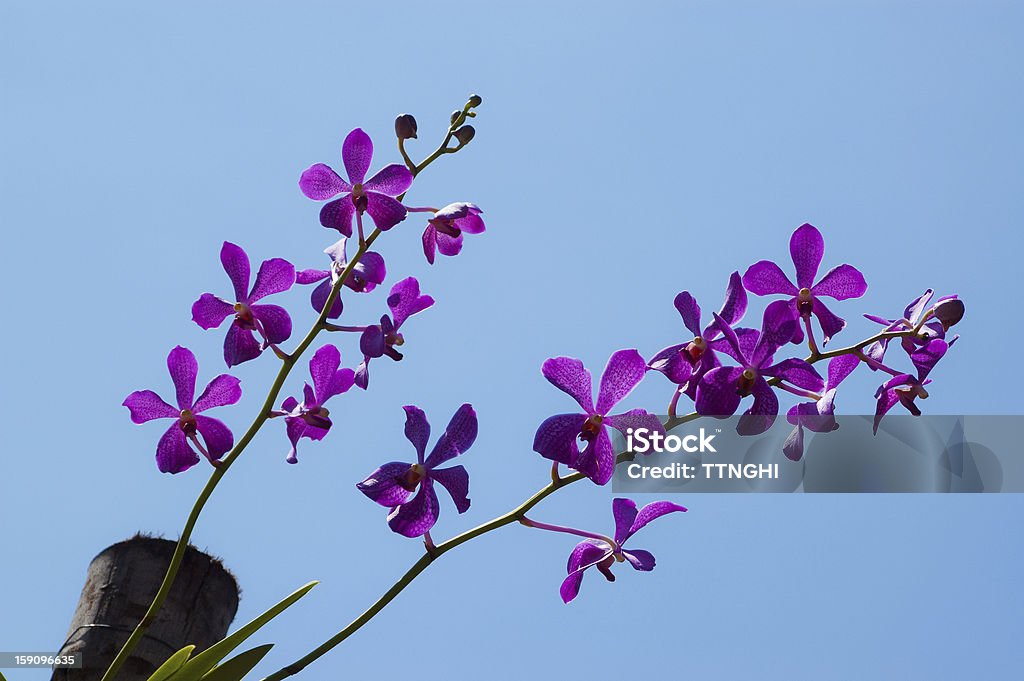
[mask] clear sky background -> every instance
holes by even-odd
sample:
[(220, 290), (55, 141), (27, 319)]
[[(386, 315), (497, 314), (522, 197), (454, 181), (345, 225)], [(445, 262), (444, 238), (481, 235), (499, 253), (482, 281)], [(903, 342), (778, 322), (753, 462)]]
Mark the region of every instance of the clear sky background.
[[(135, 388), (171, 393), (164, 357), (179, 342), (197, 351), (201, 382), (222, 371), (222, 331), (203, 332), (190, 321), (190, 305), (202, 292), (230, 290), (217, 256), (223, 239), (242, 244), (255, 260), (281, 255), (302, 268), (323, 266), (335, 234), (318, 226), (318, 206), (298, 193), (297, 176), (312, 162), (340, 163), (340, 141), (360, 125), (378, 142), (374, 168), (397, 160), (391, 121), (401, 111), (418, 115), (421, 140), (409, 147), (418, 159), (433, 149), (452, 111), (473, 91), (484, 96), (473, 144), (427, 170), (407, 197), (414, 206), (473, 200), (486, 210), (487, 234), (468, 239), (463, 254), (428, 268), (418, 247), (422, 221), (414, 216), (379, 241), (392, 282), (414, 274), (438, 303), (408, 324), (405, 362), (375, 361), (370, 392), (343, 395), (331, 404), (336, 426), (324, 443), (302, 445), (299, 466), (288, 466), (282, 424), (271, 423), (227, 476), (201, 518), (193, 541), (223, 558), (242, 583), (241, 623), (311, 578), (323, 584), (257, 638), (278, 644), (260, 670), (270, 672), (310, 650), (364, 609), (420, 556), (420, 544), (388, 532), (382, 510), (352, 487), (381, 462), (409, 457), (401, 404), (421, 405), (438, 433), (458, 404), (469, 400), (480, 412), (481, 436), (462, 462), (471, 470), (473, 508), (460, 517), (446, 498), (434, 537), (443, 539), (516, 506), (547, 480), (549, 465), (530, 450), (535, 427), (547, 416), (575, 406), (538, 373), (544, 358), (570, 353), (599, 373), (611, 351), (634, 346), (648, 356), (684, 335), (671, 300), (687, 288), (710, 310), (718, 305), (729, 273), (764, 257), (787, 262), (788, 234), (805, 220), (823, 229), (827, 267), (846, 261), (862, 269), (871, 287), (865, 299), (832, 306), (850, 321), (846, 341), (873, 330), (859, 313), (895, 314), (927, 287), (961, 294), (968, 306), (960, 343), (936, 372), (928, 413), (1020, 413), (1019, 372), (1001, 349), (1024, 331), (1014, 303), (1019, 270), (1024, 106), (1024, 12), (1013, 3), (927, 3), (360, 3), (4, 3), (0, 9), (0, 270), (5, 284), (0, 403), (0, 650), (55, 650), (63, 640), (91, 557), (138, 530), (176, 537), (210, 469), (205, 463), (177, 477), (159, 474), (152, 458), (162, 425), (133, 426), (120, 402)], [(651, 575), (621, 569), (614, 585), (588, 574), (580, 599), (566, 607), (557, 596), (572, 539), (511, 526), (448, 554), (368, 626), (299, 678), (326, 679), (393, 673), (426, 678), (640, 678), (672, 674), (690, 678), (901, 679), (1017, 678), (1024, 657), (1020, 496), (705, 496), (677, 499), (692, 511), (648, 527), (636, 542), (659, 558)], [(610, 530), (611, 490), (580, 484), (541, 504), (538, 519)], [(240, 434), (259, 407), (277, 363), (271, 357), (237, 368), (246, 397), (221, 415)], [(870, 413), (876, 375), (857, 375), (839, 399), (843, 412)], [(666, 382), (653, 375), (627, 403), (661, 412), (670, 394)], [(286, 296), (299, 335), (313, 322), (304, 288)], [(350, 324), (380, 316), (383, 294), (348, 305)], [(354, 338), (344, 338), (343, 359), (355, 365)], [(305, 365), (286, 388), (300, 388)]]

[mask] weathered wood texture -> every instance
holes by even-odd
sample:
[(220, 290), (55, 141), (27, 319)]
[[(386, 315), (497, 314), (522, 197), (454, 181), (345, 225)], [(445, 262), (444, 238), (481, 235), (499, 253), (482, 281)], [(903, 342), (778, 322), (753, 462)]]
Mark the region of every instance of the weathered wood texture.
[[(138, 536), (110, 547), (94, 558), (88, 569), (86, 582), (72, 620), (62, 653), (83, 652), (84, 668), (55, 670), (51, 681), (97, 681), (145, 613), (162, 580), (175, 548), (174, 541)], [(237, 611), (239, 596), (237, 581), (218, 560), (189, 546), (176, 580), (157, 618), (118, 675), (118, 681), (143, 681), (172, 654), (186, 645), (196, 644), (198, 653), (224, 637)]]

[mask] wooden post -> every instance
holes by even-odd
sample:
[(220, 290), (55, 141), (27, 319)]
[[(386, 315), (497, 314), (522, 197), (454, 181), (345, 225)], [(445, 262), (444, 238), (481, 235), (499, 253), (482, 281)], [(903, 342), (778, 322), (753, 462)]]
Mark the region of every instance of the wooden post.
[[(80, 652), (83, 658), (83, 669), (55, 669), (50, 681), (97, 681), (145, 613), (161, 583), (174, 551), (176, 542), (139, 535), (103, 550), (89, 565), (86, 581), (61, 654)], [(224, 637), (236, 613), (239, 601), (239, 589), (235, 579), (218, 560), (189, 546), (173, 586), (156, 619), (118, 674), (117, 681), (145, 681), (172, 653), (193, 643), (198, 653)]]

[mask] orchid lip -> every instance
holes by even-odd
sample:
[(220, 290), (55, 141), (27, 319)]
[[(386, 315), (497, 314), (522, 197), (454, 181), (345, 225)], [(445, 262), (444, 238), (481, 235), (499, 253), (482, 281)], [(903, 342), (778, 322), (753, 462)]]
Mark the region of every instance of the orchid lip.
[(184, 409), (180, 411), (179, 420), (179, 426), (182, 431), (188, 435), (191, 435), (195, 433), (197, 429), (196, 419), (193, 413), (190, 409)]
[(754, 383), (758, 377), (758, 373), (755, 369), (747, 367), (742, 373), (741, 376), (737, 379), (736, 386), (736, 390), (737, 394), (743, 397), (750, 395), (752, 391)]
[(411, 465), (405, 473), (396, 480), (399, 485), (410, 492), (415, 491), (418, 484), (422, 481), (426, 474), (426, 468), (421, 464), (417, 463)]
[(595, 414), (588, 417), (580, 429), (579, 438), (584, 441), (592, 441), (599, 433), (602, 427), (604, 416)]

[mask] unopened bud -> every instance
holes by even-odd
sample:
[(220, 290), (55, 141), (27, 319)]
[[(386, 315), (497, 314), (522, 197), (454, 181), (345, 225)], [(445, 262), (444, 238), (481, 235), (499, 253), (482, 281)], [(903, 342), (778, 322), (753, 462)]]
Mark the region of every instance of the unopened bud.
[(482, 103), (482, 99), (479, 95), (475, 94), (471, 94), (469, 98), (468, 103), (470, 108), (474, 108), (479, 107)]
[(942, 325), (945, 331), (959, 322), (963, 317), (965, 313), (965, 305), (959, 298), (948, 298), (937, 303), (934, 307), (933, 312), (934, 316)]
[(417, 139), (417, 123), (415, 118), (410, 114), (402, 114), (395, 118), (395, 130), (396, 134), (399, 139)]
[(456, 110), (451, 113), (450, 119), (450, 123), (453, 124), (456, 122), (463, 113), (461, 110)]
[(469, 143), (475, 135), (475, 129), (470, 125), (465, 125), (454, 132), (454, 135), (459, 142), (460, 146), (463, 146)]

